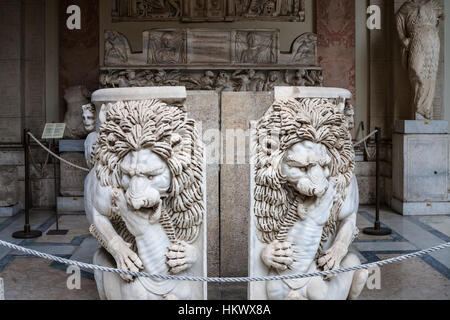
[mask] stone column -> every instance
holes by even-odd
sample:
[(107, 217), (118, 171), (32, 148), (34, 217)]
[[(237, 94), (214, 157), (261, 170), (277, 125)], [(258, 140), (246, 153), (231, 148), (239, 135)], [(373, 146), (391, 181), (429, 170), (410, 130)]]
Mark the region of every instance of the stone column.
[[(0, 143), (15, 143), (20, 145), (22, 138), (22, 131), (26, 126), (37, 136), (41, 135), (45, 122), (46, 113), (45, 107), (45, 0), (30, 1), (10, 0), (9, 1), (0, 1), (0, 49), (0, 94), (2, 101), (0, 108)], [(18, 210), (13, 206), (21, 201), (10, 196), (18, 191), (19, 196), (23, 194), (24, 184), (21, 180), (23, 169), (23, 151), (4, 148), (0, 155), (0, 165), (5, 167), (0, 168), (3, 173), (1, 180), (9, 185), (3, 191), (7, 193), (0, 196), (3, 201), (2, 205), (13, 205), (6, 207), (6, 215), (11, 215)], [(53, 205), (52, 201), (40, 202), (43, 198), (38, 196), (44, 188), (48, 187), (47, 180), (33, 178), (33, 193), (43, 207), (49, 207)], [(33, 159), (40, 164), (45, 162), (45, 153), (40, 149), (33, 149)]]
[(23, 100), (22, 69), (24, 65), (23, 59), (24, 55), (22, 42), (23, 24), (23, 3), (19, 0), (11, 1), (0, 1), (0, 45), (2, 49), (0, 51), (0, 95), (2, 99), (0, 106), (0, 144), (5, 142), (12, 143), (21, 143), (22, 128)]
[(46, 121), (45, 98), (45, 18), (45, 0), (38, 0), (34, 1), (25, 1), (25, 22), (24, 26), (25, 56), (24, 66), (25, 88), (24, 96), (25, 118), (25, 127), (31, 130), (32, 133), (38, 137), (42, 134)]

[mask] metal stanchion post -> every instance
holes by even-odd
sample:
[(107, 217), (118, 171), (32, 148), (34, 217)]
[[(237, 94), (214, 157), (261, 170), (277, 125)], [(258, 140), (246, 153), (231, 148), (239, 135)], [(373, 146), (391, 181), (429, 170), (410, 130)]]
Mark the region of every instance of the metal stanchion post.
[[(58, 160), (54, 157), (54, 175), (55, 195), (56, 207), (55, 211), (56, 221), (56, 230), (51, 230), (47, 232), (47, 235), (66, 235), (68, 232), (68, 230), (60, 230), (59, 227), (59, 217), (57, 201), (58, 201), (59, 191), (57, 177), (57, 165), (59, 164)], [(53, 139), (53, 151), (55, 154), (59, 154), (57, 147), (56, 141), (57, 140)]]
[(380, 156), (381, 134), (381, 128), (376, 128), (377, 131), (375, 136), (376, 140), (376, 214), (375, 223), (373, 228), (365, 228), (363, 231), (366, 235), (383, 236), (389, 235), (393, 232), (390, 229), (381, 227), (380, 216), (380, 206), (381, 202), (380, 195), (381, 197), (380, 186)]
[(31, 231), (30, 220), (31, 194), (30, 195), (31, 189), (30, 177), (29, 166), (29, 148), (30, 142), (28, 134), (29, 130), (25, 128), (24, 133), (24, 149), (25, 171), (25, 221), (24, 230), (22, 231), (15, 232), (12, 236), (17, 239), (30, 239), (37, 238), (42, 236), (42, 231), (32, 230)]

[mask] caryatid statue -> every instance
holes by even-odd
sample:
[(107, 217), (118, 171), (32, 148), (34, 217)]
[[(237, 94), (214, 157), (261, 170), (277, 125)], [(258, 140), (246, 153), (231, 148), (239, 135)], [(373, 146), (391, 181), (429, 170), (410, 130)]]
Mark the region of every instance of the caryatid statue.
[(417, 118), (432, 119), (432, 107), (435, 94), (436, 81), (439, 63), (440, 47), (440, 43), (438, 26), (441, 19), (443, 19), (443, 10), (437, 0), (409, 0), (404, 3), (396, 15), (397, 30), (402, 47), (402, 56), (403, 64), (407, 67), (413, 92), (413, 103)]

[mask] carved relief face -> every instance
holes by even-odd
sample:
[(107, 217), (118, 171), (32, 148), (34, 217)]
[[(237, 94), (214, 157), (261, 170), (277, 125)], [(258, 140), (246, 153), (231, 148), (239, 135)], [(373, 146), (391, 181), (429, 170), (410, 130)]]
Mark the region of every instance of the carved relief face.
[(125, 196), (129, 207), (137, 211), (154, 216), (155, 219), (158, 219), (161, 212), (161, 198), (166, 197), (171, 184), (171, 173), (166, 163), (156, 154), (150, 150), (146, 149), (129, 153), (123, 160), (120, 166), (121, 174), (121, 185), (125, 192)]
[(286, 151), (281, 164), (281, 172), (293, 188), (303, 195), (310, 197), (322, 197), (328, 189), (329, 185), (331, 158), (328, 156), (326, 147), (323, 145), (307, 141), (303, 141), (303, 142), (296, 144)]

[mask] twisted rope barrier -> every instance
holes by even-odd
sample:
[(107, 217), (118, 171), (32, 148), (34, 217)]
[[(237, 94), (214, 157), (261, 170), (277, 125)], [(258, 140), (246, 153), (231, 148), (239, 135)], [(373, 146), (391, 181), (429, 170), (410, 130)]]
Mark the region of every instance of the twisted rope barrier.
[(378, 132), (378, 130), (374, 130), (374, 131), (364, 138), (354, 144), (353, 147), (355, 147), (365, 142), (373, 136)]
[(321, 271), (303, 274), (260, 277), (234, 277), (230, 278), (208, 277), (177, 276), (169, 275), (158, 275), (141, 272), (136, 272), (89, 264), (71, 260), (40, 252), (19, 246), (0, 240), (0, 246), (6, 247), (10, 249), (15, 250), (34, 256), (68, 265), (77, 266), (84, 269), (100, 271), (133, 276), (134, 277), (142, 277), (160, 280), (172, 280), (198, 282), (223, 283), (233, 283), (254, 282), (275, 281), (299, 279), (335, 275), (348, 272), (372, 268), (402, 261), (418, 257), (441, 250), (446, 249), (450, 247), (450, 242), (427, 249), (401, 256), (385, 260), (357, 266), (326, 271)]
[(28, 134), (37, 144), (51, 155), (57, 159), (67, 164), (68, 165), (78, 169), (86, 172), (90, 172), (91, 171), (87, 168), (82, 167), (72, 163), (62, 158), (53, 152), (44, 145), (30, 132), (28, 132)]

